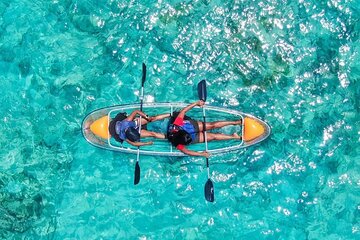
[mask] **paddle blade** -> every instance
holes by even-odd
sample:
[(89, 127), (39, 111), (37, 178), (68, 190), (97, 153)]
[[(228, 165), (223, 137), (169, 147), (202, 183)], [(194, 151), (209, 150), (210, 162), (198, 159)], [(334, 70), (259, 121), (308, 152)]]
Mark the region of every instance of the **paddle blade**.
[(198, 85), (198, 95), (199, 99), (204, 101), (205, 103), (207, 98), (206, 84), (206, 80), (203, 80), (199, 82)]
[(210, 202), (214, 202), (214, 187), (212, 181), (209, 179), (208, 179), (205, 185), (204, 191), (205, 193), (205, 199)]
[(142, 64), (142, 71), (143, 75), (142, 76), (142, 85), (143, 87), (146, 79), (146, 66), (143, 62)]
[(136, 162), (135, 169), (134, 185), (137, 185), (139, 183), (140, 179), (140, 167), (138, 162)]

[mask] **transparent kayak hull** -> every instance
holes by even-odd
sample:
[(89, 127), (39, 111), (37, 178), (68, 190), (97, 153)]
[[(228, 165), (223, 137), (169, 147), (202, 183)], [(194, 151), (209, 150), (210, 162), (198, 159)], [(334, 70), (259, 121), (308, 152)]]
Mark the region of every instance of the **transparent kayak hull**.
[[(256, 144), (264, 140), (270, 135), (271, 129), (269, 125), (263, 121), (251, 115), (235, 110), (205, 105), (206, 122), (225, 120), (237, 120), (242, 119), (242, 125), (228, 126), (223, 128), (210, 131), (208, 132), (215, 132), (229, 134), (237, 133), (243, 136), (242, 140), (212, 141), (208, 143), (208, 150), (212, 155), (224, 153), (237, 150), (243, 148)], [(97, 147), (109, 150), (127, 153), (137, 154), (137, 148), (125, 142), (122, 144), (114, 140), (110, 135), (108, 131), (108, 126), (111, 120), (120, 112), (125, 112), (129, 113), (140, 108), (140, 104), (130, 104), (126, 105), (117, 105), (98, 109), (88, 114), (84, 119), (82, 125), (82, 132), (85, 139), (91, 144)], [(165, 156), (184, 156), (184, 154), (175, 148), (165, 139), (144, 138), (140, 141), (153, 141), (153, 145), (140, 147), (140, 154), (144, 155)], [(175, 111), (179, 111), (189, 104), (181, 103), (143, 103), (143, 111), (150, 116), (166, 113), (171, 113)], [(165, 133), (168, 125), (168, 119), (163, 120), (148, 124), (148, 130)], [(203, 109), (195, 107), (187, 114), (196, 120), (202, 121), (203, 117)], [(204, 143), (199, 143), (188, 145), (189, 150), (202, 151), (206, 148)]]

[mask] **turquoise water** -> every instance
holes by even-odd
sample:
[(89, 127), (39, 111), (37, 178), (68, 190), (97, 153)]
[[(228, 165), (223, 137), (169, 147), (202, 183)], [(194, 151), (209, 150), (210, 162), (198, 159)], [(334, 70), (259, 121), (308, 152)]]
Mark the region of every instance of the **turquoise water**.
[[(1, 0), (0, 5), (0, 96), (1, 106), (0, 145), (0, 239), (303, 239), (360, 239), (360, 126), (359, 122), (360, 68), (360, 5), (358, 0), (250, 1), (246, 0), (222, 1), (201, 0), (195, 1), (133, 1), (105, 0), (97, 1)], [(191, 102), (196, 100), (196, 83), (205, 77), (208, 82), (208, 101), (212, 105), (238, 109), (260, 117), (272, 125), (272, 134), (268, 140), (254, 147), (210, 158), (210, 169), (215, 188), (215, 203), (207, 203), (202, 193), (207, 176), (204, 158), (190, 158), (141, 157), (140, 162), (142, 173), (140, 185), (133, 186), (135, 156), (101, 150), (89, 145), (81, 136), (81, 121), (86, 114), (95, 109), (111, 105), (138, 102), (142, 61), (148, 65), (148, 76), (145, 86), (145, 101), (168, 101)]]

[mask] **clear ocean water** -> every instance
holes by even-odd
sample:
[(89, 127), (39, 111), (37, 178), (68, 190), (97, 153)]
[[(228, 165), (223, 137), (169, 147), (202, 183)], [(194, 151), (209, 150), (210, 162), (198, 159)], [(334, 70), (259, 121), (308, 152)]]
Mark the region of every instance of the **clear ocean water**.
[[(0, 0), (0, 99), (1, 103), (0, 146), (0, 239), (290, 239), (360, 239), (360, 102), (360, 2), (356, 0), (231, 0), (158, 1), (82, 0)], [(204, 158), (174, 158), (142, 156), (140, 160), (142, 173), (140, 185), (133, 186), (133, 173), (136, 156), (97, 149), (86, 142), (81, 135), (81, 123), (84, 116), (92, 110), (111, 105), (138, 102), (142, 62), (147, 63), (148, 73), (145, 88), (145, 102), (191, 102), (196, 100), (195, 84), (206, 77), (208, 84), (208, 100), (210, 104), (240, 110), (259, 117), (272, 125), (272, 136), (262, 144), (239, 151), (211, 157), (210, 169), (215, 188), (215, 203), (205, 202), (203, 190), (207, 175)]]

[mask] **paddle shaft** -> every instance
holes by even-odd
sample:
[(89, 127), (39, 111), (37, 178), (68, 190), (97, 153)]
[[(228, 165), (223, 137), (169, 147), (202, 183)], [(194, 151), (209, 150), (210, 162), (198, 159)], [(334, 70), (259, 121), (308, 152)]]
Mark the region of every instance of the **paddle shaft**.
[[(140, 149), (140, 148), (138, 145), (137, 152), (137, 163), (139, 161)], [(141, 124), (142, 118), (140, 115), (139, 120), (140, 123), (138, 124), (140, 124), (139, 129), (140, 137), (141, 135)], [(142, 108), (142, 103), (140, 108), (141, 110)]]
[[(143, 105), (143, 101), (144, 89), (143, 84), (141, 88), (140, 103), (140, 111), (142, 111)], [(140, 114), (139, 121), (139, 133), (141, 136), (141, 131), (142, 123), (141, 125), (142, 120), (142, 116)], [(138, 147), (137, 150), (137, 162), (139, 161), (140, 147)]]
[[(144, 74), (143, 76), (141, 89), (140, 96), (140, 111), (144, 110), (143, 109), (143, 105), (144, 91)], [(142, 120), (142, 116), (140, 114), (139, 121), (139, 134), (141, 134), (141, 129), (142, 123), (141, 125)], [(137, 152), (137, 162), (139, 161), (140, 147), (138, 147)], [(144, 64), (143, 66), (143, 74), (144, 72)], [(146, 69), (145, 72), (146, 74)]]
[[(208, 151), (207, 133), (206, 126), (206, 120), (205, 107), (203, 107), (203, 114), (204, 130), (205, 150)], [(207, 165), (208, 178), (210, 178), (209, 162), (208, 158), (206, 158), (206, 167)]]
[[(144, 110), (143, 109), (143, 101), (144, 93), (144, 89), (143, 84), (141, 88), (141, 91), (140, 95), (141, 93), (140, 98), (140, 111)], [(141, 117), (140, 115), (140, 119), (141, 121)]]
[[(205, 195), (205, 199), (210, 202), (214, 202), (214, 187), (212, 182), (210, 178), (209, 159), (207, 158), (206, 158), (206, 164), (207, 168), (208, 178), (207, 182), (205, 184), (204, 191)], [(199, 99), (205, 102), (206, 102), (207, 95), (206, 86), (206, 81), (205, 79), (201, 81), (200, 81), (198, 85), (198, 93)], [(203, 128), (204, 134), (205, 147), (206, 153), (208, 150), (207, 138), (206, 121), (206, 117), (205, 108), (203, 105), (203, 116), (204, 130)]]
[[(143, 105), (143, 101), (144, 89), (143, 84), (141, 88), (140, 103), (140, 111), (142, 111)], [(139, 133), (141, 136), (141, 130), (142, 126), (141, 121), (142, 123), (142, 117), (140, 114), (139, 121)], [(138, 147), (137, 150), (137, 162), (139, 161), (140, 149), (140, 147)]]
[[(144, 88), (144, 84), (146, 79), (146, 66), (143, 62), (142, 67), (142, 74), (143, 72), (142, 79), (140, 97), (140, 111), (144, 110), (143, 109)], [(138, 145), (137, 152), (137, 158), (135, 168), (135, 174), (134, 183), (135, 185), (139, 183), (140, 179), (140, 169), (139, 162), (140, 152), (140, 148)], [(142, 123), (141, 125), (142, 120), (142, 116), (140, 114), (139, 121), (139, 133), (141, 137), (141, 131)]]

